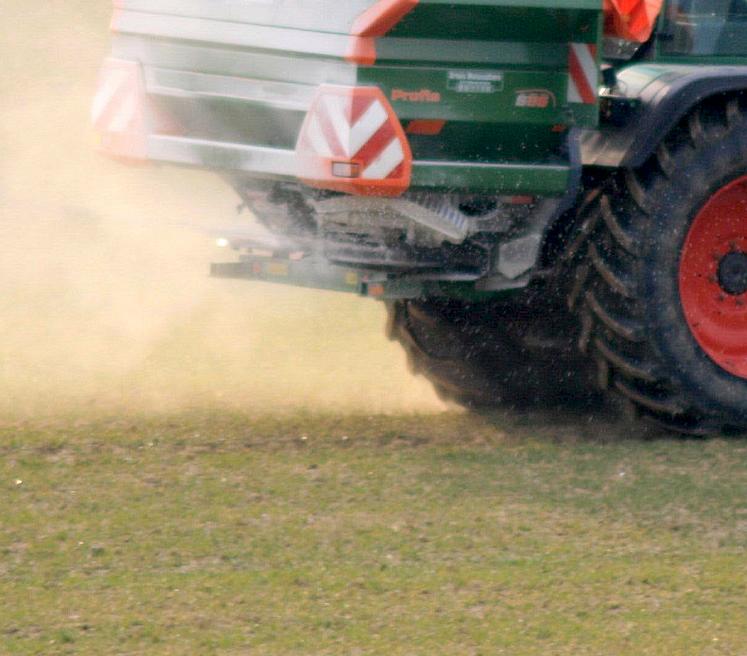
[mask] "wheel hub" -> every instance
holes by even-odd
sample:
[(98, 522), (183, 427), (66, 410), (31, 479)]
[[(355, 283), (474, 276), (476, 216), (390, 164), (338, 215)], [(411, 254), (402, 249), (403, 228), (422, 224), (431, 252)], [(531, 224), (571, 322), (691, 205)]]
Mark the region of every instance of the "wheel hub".
[(736, 376), (747, 379), (747, 174), (720, 188), (705, 204), (693, 219), (684, 243), (679, 269), (679, 290), (683, 313), (693, 336), (708, 357), (723, 369)]
[(721, 287), (726, 293), (734, 296), (738, 296), (747, 292), (747, 253), (741, 252), (730, 252), (723, 257), (720, 262), (718, 268), (718, 281)]

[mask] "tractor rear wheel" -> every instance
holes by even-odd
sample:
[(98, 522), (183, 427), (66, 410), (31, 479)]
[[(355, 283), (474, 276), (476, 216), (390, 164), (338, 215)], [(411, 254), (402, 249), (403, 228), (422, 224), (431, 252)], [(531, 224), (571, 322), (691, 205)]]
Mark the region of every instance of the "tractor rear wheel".
[(599, 384), (625, 398), (637, 413), (679, 432), (706, 434), (727, 429), (744, 430), (747, 426), (747, 115), (744, 98), (722, 98), (708, 102), (691, 113), (659, 146), (654, 156), (640, 169), (621, 171), (587, 208), (582, 219), (582, 233), (590, 235), (583, 248), (568, 302), (580, 318), (580, 347), (597, 363)]
[(471, 304), (443, 299), (427, 299), (415, 301), (396, 301), (388, 304), (388, 322), (387, 333), (390, 339), (400, 342), (406, 352), (411, 370), (428, 378), (441, 398), (474, 409), (488, 409), (501, 406), (518, 407), (576, 402), (589, 397), (588, 365), (577, 354), (571, 333), (555, 330), (555, 324), (546, 317), (537, 317), (519, 307), (503, 307), (486, 303)]

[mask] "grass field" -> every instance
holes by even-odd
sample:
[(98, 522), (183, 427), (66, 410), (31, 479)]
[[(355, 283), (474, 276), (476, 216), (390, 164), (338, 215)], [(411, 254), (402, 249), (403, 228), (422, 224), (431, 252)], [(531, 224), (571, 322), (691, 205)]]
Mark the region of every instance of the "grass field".
[(4, 426), (0, 435), (0, 527), (0, 653), (17, 654), (744, 654), (746, 629), (747, 445), (738, 441), (621, 440), (618, 435), (601, 436), (608, 427), (561, 416), (553, 430), (541, 418), (504, 414), (487, 420), (453, 413), (432, 417), (339, 416), (298, 414), (279, 417), (192, 415)]

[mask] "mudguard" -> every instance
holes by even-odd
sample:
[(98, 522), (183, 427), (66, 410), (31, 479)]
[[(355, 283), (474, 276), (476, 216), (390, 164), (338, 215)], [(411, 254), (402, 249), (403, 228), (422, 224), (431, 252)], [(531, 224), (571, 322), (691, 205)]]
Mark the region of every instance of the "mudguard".
[[(613, 168), (641, 166), (653, 153), (663, 136), (669, 133), (679, 120), (705, 99), (718, 94), (739, 91), (747, 91), (747, 66), (660, 65), (640, 64), (624, 69), (618, 76), (618, 88), (602, 97), (603, 117), (607, 108), (609, 118), (596, 130), (583, 130), (582, 135), (582, 157), (584, 165)], [(626, 108), (625, 112), (614, 111), (615, 105)]]

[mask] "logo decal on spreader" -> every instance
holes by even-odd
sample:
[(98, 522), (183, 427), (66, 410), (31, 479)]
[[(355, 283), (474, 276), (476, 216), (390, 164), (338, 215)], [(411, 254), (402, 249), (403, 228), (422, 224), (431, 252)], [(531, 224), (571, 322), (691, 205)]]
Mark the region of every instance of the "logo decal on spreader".
[(441, 94), (427, 89), (423, 89), (416, 91), (411, 91), (400, 89), (393, 89), (391, 95), (392, 101), (422, 102), (425, 103), (437, 103), (441, 102)]

